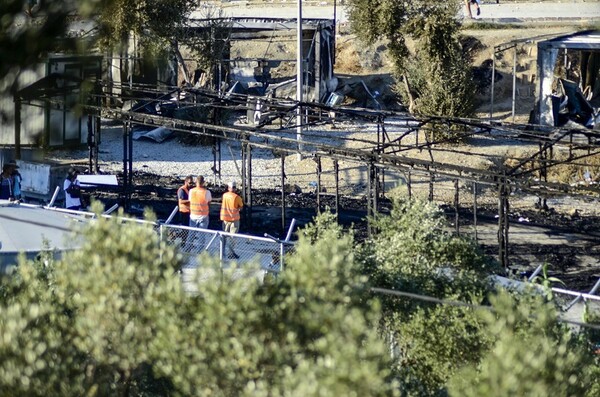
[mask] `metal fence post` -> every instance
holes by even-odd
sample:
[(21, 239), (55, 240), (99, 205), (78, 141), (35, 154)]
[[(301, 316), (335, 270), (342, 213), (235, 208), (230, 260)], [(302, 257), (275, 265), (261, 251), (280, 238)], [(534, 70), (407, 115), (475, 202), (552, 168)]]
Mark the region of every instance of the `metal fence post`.
[(222, 270), (223, 266), (224, 257), (225, 245), (225, 237), (222, 233), (218, 233), (219, 235), (219, 244), (220, 242), (219, 249), (219, 255), (220, 267)]

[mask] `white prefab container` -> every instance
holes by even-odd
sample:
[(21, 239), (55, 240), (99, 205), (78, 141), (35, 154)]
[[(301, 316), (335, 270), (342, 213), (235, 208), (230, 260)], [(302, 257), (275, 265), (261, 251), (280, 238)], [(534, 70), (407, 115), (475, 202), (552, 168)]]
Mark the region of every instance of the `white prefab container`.
[(63, 183), (70, 165), (57, 164), (55, 163), (46, 163), (16, 160), (19, 167), (19, 171), (22, 177), (22, 197), (26, 200), (31, 199), (46, 203), (50, 201), (57, 186), (60, 188), (57, 200), (64, 201), (64, 192), (62, 188)]

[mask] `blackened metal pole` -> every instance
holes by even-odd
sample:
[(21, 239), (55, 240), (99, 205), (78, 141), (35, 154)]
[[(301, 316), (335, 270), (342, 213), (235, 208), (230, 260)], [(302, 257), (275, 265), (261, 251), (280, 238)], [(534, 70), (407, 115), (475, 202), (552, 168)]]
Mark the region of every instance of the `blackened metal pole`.
[(252, 197), (252, 148), (250, 144), (248, 144), (247, 151), (247, 163), (248, 161), (247, 168), (247, 180), (248, 190), (247, 194), (248, 196), (246, 204), (251, 207), (252, 205), (253, 198)]
[(505, 262), (507, 268), (510, 264), (509, 257), (509, 218), (510, 206), (509, 199), (510, 189), (508, 180), (505, 177), (504, 192), (504, 229), (505, 227), (504, 234), (505, 234), (504, 241), (505, 246), (504, 248), (505, 258)]
[[(372, 214), (372, 199), (371, 201), (373, 187), (372, 184), (372, 180), (371, 176), (373, 164), (369, 162), (367, 170), (368, 176), (367, 197), (367, 215), (369, 218)], [(371, 224), (372, 223), (368, 222), (368, 229), (367, 227), (368, 235), (371, 236), (372, 235)]]
[(123, 124), (123, 133), (122, 131), (123, 137), (123, 206), (127, 209), (129, 205), (128, 199), (129, 189), (130, 189), (129, 185), (128, 166), (128, 152), (129, 154), (128, 145), (128, 124), (129, 124), (126, 120)]
[(407, 173), (407, 184), (408, 196), (409, 200), (412, 199), (412, 174), (410, 168)]
[(217, 137), (213, 145), (212, 151), (213, 153), (213, 166), (210, 168), (213, 172), (213, 183), (216, 185), (219, 180), (220, 182), (221, 176), (221, 139)]
[(500, 179), (498, 190), (498, 251), (498, 257), (499, 261), (504, 268), (506, 268), (504, 248), (505, 247), (504, 240), (504, 219), (505, 221), (504, 212), (504, 179)]
[(316, 166), (317, 178), (316, 197), (317, 213), (320, 214), (321, 210), (320, 196), (321, 188), (321, 174), (322, 170), (321, 163), (321, 159), (320, 157), (316, 157)]
[[(385, 141), (387, 134), (385, 127), (383, 116), (380, 116), (379, 121), (381, 128), (381, 145), (378, 149), (379, 153), (385, 154)], [(381, 198), (385, 198), (385, 168), (380, 168), (382, 169), (378, 169), (378, 176), (380, 176), (381, 183), (380, 187), (381, 191), (379, 192)], [(389, 141), (389, 136), (388, 139)]]
[(298, 105), (296, 111), (296, 137), (298, 145), (299, 157), (301, 159), (302, 147), (302, 108), (301, 104), (303, 99), (303, 37), (302, 23), (303, 21), (302, 12), (302, 0), (298, 0), (297, 19), (297, 37), (296, 80), (297, 87), (296, 88), (296, 99)]
[(459, 180), (455, 179), (454, 183), (455, 193), (454, 199), (455, 215), (455, 223), (456, 235), (460, 235), (459, 214)]
[(241, 142), (241, 166), (242, 190), (241, 190), (243, 202), (247, 204), (247, 194), (246, 171), (246, 143), (243, 139)]
[[(435, 177), (433, 172), (430, 172), (429, 191), (429, 196), (428, 198), (429, 202), (433, 202), (434, 198), (434, 183)], [(428, 167), (427, 167), (428, 169), (430, 168)]]
[[(547, 183), (548, 179), (547, 178), (548, 152), (546, 147), (540, 154), (541, 155), (542, 165), (540, 172), (541, 174), (540, 180), (542, 180)], [(548, 208), (547, 203), (547, 199), (545, 196), (542, 200), (542, 208), (546, 209)]]
[(252, 207), (253, 203), (252, 190), (252, 146), (248, 143), (247, 150), (247, 156), (246, 156), (248, 164), (247, 165), (247, 201), (244, 206), (247, 208), (246, 218), (249, 225), (252, 226), (253, 222), (252, 221)]
[(127, 209), (130, 209), (131, 203), (131, 197), (133, 189), (133, 124), (129, 123), (127, 132), (128, 142), (128, 149), (129, 153), (128, 160), (128, 168), (129, 166), (128, 179), (129, 177), (128, 183), (129, 189), (128, 187), (127, 205)]
[[(94, 117), (95, 123), (95, 127), (94, 131), (95, 135), (95, 154), (94, 173), (98, 174), (99, 170), (99, 159), (100, 145), (102, 140), (101, 127), (101, 111), (98, 111)], [(102, 89), (100, 83), (96, 83), (96, 105), (100, 110), (102, 107)]]
[(477, 243), (478, 236), (477, 233), (477, 191), (478, 187), (477, 182), (473, 182), (473, 214), (474, 234), (474, 238)]
[(373, 199), (372, 213), (373, 217), (378, 211), (379, 186), (379, 178), (378, 167), (373, 164), (371, 166), (371, 177), (373, 189), (372, 193), (373, 193), (372, 199)]
[(517, 47), (515, 44), (514, 50), (513, 71), (513, 80), (512, 85), (513, 83), (512, 102), (512, 121), (514, 124), (515, 120), (516, 96), (516, 76), (517, 54)]
[(491, 95), (490, 104), (490, 113), (489, 117), (490, 121), (493, 119), (494, 105), (494, 95), (495, 81), (495, 77), (496, 69), (495, 71), (496, 55), (496, 48), (494, 47), (492, 63), (492, 67), (491, 86), (491, 92), (490, 97)]
[(334, 167), (335, 179), (335, 203), (336, 221), (340, 222), (339, 221), (339, 170), (339, 166), (337, 158), (333, 163)]
[(285, 155), (282, 151), (281, 156), (281, 207), (282, 227), (282, 231), (285, 231), (285, 204), (286, 206), (285, 199)]
[(508, 250), (508, 235), (509, 231), (508, 216), (509, 209), (508, 196), (508, 189), (506, 176), (505, 175), (500, 179), (499, 191), (498, 226), (499, 260), (502, 266), (507, 269), (509, 265)]
[(89, 163), (88, 165), (90, 174), (95, 172), (93, 167), (94, 163), (94, 157), (95, 153), (94, 149), (95, 143), (94, 145), (95, 138), (94, 140), (93, 125), (93, 118), (91, 114), (89, 114), (87, 122), (87, 135), (88, 153), (88, 157)]

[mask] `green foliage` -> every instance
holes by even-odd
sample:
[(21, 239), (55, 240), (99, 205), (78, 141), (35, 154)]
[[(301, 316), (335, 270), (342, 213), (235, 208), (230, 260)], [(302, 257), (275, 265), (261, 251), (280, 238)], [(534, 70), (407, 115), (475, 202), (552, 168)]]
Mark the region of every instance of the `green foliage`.
[(215, 65), (215, 61), (223, 59), (224, 55), (228, 53), (230, 45), (229, 41), (232, 25), (225, 17), (222, 10), (212, 5), (205, 4), (200, 7), (199, 12), (204, 22), (204, 29), (200, 30), (194, 30), (194, 34), (188, 35), (182, 30), (177, 35), (177, 39), (179, 43), (189, 48), (194, 58), (198, 64), (199, 68), (203, 69), (208, 72), (209, 79), (212, 77), (212, 71)]
[[(11, 84), (20, 71), (39, 62), (41, 56), (58, 48), (57, 38), (65, 38), (66, 34), (69, 15), (76, 13), (84, 18), (90, 16), (97, 6), (100, 6), (112, 0), (46, 0), (41, 2), (32, 9), (28, 8), (28, 1), (18, 0), (1, 0), (0, 5), (0, 80), (7, 77)], [(74, 41), (64, 39), (60, 42), (65, 50), (76, 50)], [(8, 88), (0, 86), (0, 91)]]
[[(362, 39), (370, 43), (381, 37), (388, 39), (390, 52), (396, 68), (395, 75), (398, 83), (396, 88), (413, 113), (453, 117), (469, 117), (474, 111), (473, 95), (475, 91), (468, 57), (464, 56), (459, 41), (460, 25), (456, 18), (457, 11), (462, 2), (456, 0), (437, 2), (379, 0), (350, 0), (348, 6), (349, 16), (354, 32)], [(415, 41), (415, 54), (410, 54), (406, 43), (409, 38)]]
[(363, 271), (371, 277), (371, 282), (377, 286), (441, 297), (454, 296), (461, 298), (469, 298), (474, 294), (484, 292), (488, 284), (480, 281), (491, 272), (492, 268), (475, 243), (467, 238), (457, 236), (452, 233), (442, 212), (433, 204), (418, 200), (396, 199), (389, 215), (379, 216), (372, 220), (372, 225), (379, 232), (365, 244), (361, 253), (365, 268)]
[[(491, 269), (473, 241), (452, 235), (442, 213), (433, 205), (424, 201), (395, 200), (389, 216), (379, 216), (371, 222), (378, 233), (365, 243), (360, 253), (364, 273), (369, 275), (371, 284), (378, 287), (479, 304), (485, 295), (488, 287), (484, 279)], [(466, 363), (477, 363), (490, 342), (482, 330), (481, 322), (471, 309), (440, 306), (418, 300), (391, 296), (380, 296), (383, 305), (384, 315), (380, 324), (382, 334), (395, 348), (394, 367), (406, 395), (417, 396), (444, 395), (446, 382), (453, 373)]]
[(237, 279), (228, 271), (220, 272), (215, 261), (208, 257), (200, 259), (203, 266), (196, 281), (199, 294), (185, 294), (175, 269), (181, 264), (176, 252), (159, 239), (151, 225), (100, 217), (78, 232), (82, 247), (67, 254), (61, 261), (44, 263), (20, 262), (15, 277), (9, 278), (0, 303), (0, 396), (160, 395), (270, 396), (279, 395), (393, 395), (395, 389), (386, 352), (373, 327), (380, 315), (377, 302), (364, 302), (364, 277), (357, 275), (352, 237), (340, 235), (340, 229), (320, 221), (319, 240), (313, 243), (307, 238), (301, 238), (295, 255), (289, 258), (286, 272), (269, 285), (261, 285), (253, 279)]
[(545, 295), (548, 301), (553, 300), (553, 293), (552, 288), (553, 284), (558, 283), (564, 286), (564, 282), (558, 278), (549, 276), (548, 273), (548, 264), (544, 263), (542, 266), (542, 274), (537, 276), (533, 278), (532, 283), (536, 283), (541, 285), (544, 291), (544, 295)]
[(478, 366), (469, 366), (456, 375), (450, 384), (450, 395), (455, 396), (547, 396), (551, 395), (570, 396), (583, 396), (593, 380), (589, 376), (590, 356), (585, 353), (581, 345), (566, 327), (558, 325), (554, 307), (539, 298), (534, 297), (517, 301), (504, 292), (491, 299), (495, 312), (484, 313), (484, 317), (488, 324), (488, 330), (495, 341), (494, 346)]
[[(0, 5), (0, 92), (8, 97), (8, 93), (15, 94), (24, 82), (20, 77), (28, 71), (39, 69), (49, 53), (63, 52), (68, 53), (84, 53), (89, 45), (87, 41), (74, 38), (68, 28), (73, 16), (77, 15), (83, 19), (92, 17), (97, 8), (109, 3), (113, 0), (47, 0), (34, 2), (27, 0), (1, 0)], [(6, 123), (14, 120), (15, 115), (11, 108), (1, 107), (0, 116)], [(91, 88), (84, 83), (80, 94), (83, 99), (90, 93)], [(80, 110), (77, 103), (71, 103), (76, 113)], [(43, 137), (38, 137), (42, 140), (38, 143), (44, 144)], [(73, 97), (68, 100), (75, 102)]]
[[(600, 395), (600, 329), (596, 328), (585, 328), (583, 338), (588, 344), (589, 350), (594, 356), (594, 360), (586, 369), (586, 375), (593, 381), (585, 395), (587, 397), (592, 397)], [(589, 324), (595, 325), (596, 327), (600, 327), (600, 311), (597, 303), (587, 302), (584, 308), (584, 321)]]
[(0, 394), (37, 396), (56, 395), (123, 395), (151, 379), (151, 353), (158, 322), (168, 320), (171, 307), (182, 298), (180, 282), (172, 273), (178, 262), (175, 253), (160, 243), (151, 226), (135, 224), (125, 225), (116, 220), (99, 217), (91, 226), (80, 229), (83, 248), (65, 254), (63, 259), (57, 262), (19, 263), (17, 276), (8, 281), (13, 283), (11, 296), (5, 296), (1, 307), (0, 333), (3, 337), (0, 343)]
[(447, 396), (446, 384), (450, 377), (463, 366), (470, 364), (478, 363), (489, 348), (492, 339), (486, 334), (485, 323), (477, 316), (473, 309), (438, 305), (430, 308), (418, 308), (407, 321), (402, 315), (397, 315), (386, 325), (387, 329), (393, 330), (396, 353), (394, 368), (401, 380), (401, 387), (407, 395), (416, 396)]
[(145, 49), (155, 52), (160, 51), (170, 45), (175, 33), (182, 25), (185, 19), (197, 5), (197, 1), (193, 0), (114, 0), (100, 9), (98, 20), (100, 28), (101, 44), (105, 46), (119, 45), (132, 33), (136, 35)]

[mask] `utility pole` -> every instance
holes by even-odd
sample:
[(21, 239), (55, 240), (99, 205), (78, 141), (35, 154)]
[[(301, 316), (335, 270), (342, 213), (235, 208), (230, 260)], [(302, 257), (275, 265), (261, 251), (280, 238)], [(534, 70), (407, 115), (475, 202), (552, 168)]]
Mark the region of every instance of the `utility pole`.
[(298, 155), (300, 160), (302, 157), (302, 108), (299, 104), (302, 102), (303, 92), (303, 47), (302, 39), (303, 35), (302, 26), (302, 0), (298, 0), (297, 32), (297, 83), (296, 97), (298, 105), (296, 111), (296, 129), (299, 154)]

